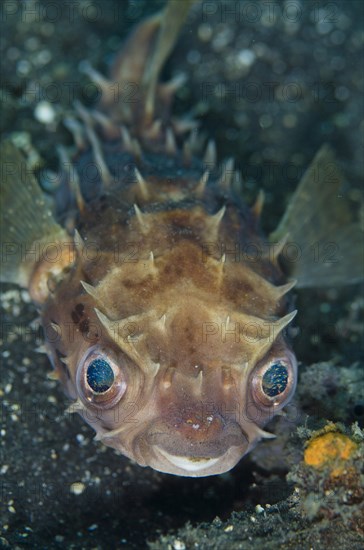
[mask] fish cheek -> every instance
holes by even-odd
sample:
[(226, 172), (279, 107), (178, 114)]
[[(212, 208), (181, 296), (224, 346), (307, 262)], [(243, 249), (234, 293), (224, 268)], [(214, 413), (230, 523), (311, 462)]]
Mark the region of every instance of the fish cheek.
[(87, 305), (78, 300), (77, 302), (73, 307), (69, 315), (69, 321), (72, 326), (73, 324), (73, 331), (75, 334), (75, 338), (80, 337), (91, 345), (95, 345), (102, 334), (96, 321), (96, 318), (94, 314)]
[(45, 303), (49, 296), (55, 293), (58, 286), (67, 274), (75, 261), (75, 252), (71, 243), (63, 243), (55, 242), (42, 249), (40, 259), (33, 270), (29, 284), (29, 292), (32, 299), (36, 304), (41, 304)]

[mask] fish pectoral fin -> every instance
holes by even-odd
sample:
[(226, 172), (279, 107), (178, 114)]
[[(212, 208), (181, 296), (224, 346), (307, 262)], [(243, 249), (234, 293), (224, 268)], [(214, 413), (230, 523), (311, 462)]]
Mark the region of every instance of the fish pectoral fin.
[(364, 278), (363, 245), (363, 231), (358, 223), (354, 219), (347, 196), (341, 189), (344, 179), (335, 161), (332, 151), (328, 145), (323, 145), (302, 178), (277, 229), (269, 237), (272, 244), (288, 233), (289, 237), (282, 251), (280, 259), (289, 276), (298, 279), (297, 287), (306, 287), (340, 285), (360, 282)]
[(70, 239), (65, 231), (55, 220), (45, 201), (44, 196), (31, 170), (28, 166), (25, 159), (11, 141), (5, 139), (0, 145), (0, 180), (1, 214), (0, 228), (1, 232), (1, 249), (2, 255), (0, 280), (17, 284), (24, 287), (28, 287), (33, 273), (36, 266), (42, 267), (43, 280), (48, 271), (52, 272), (59, 271), (61, 265), (70, 261), (71, 252), (69, 249), (67, 257), (64, 253), (64, 247)]
[[(139, 24), (124, 45), (114, 64), (111, 77), (113, 81), (125, 85), (125, 83), (134, 86), (139, 100), (128, 104), (131, 111), (128, 115), (133, 119), (138, 119), (144, 127), (150, 125), (160, 114), (156, 104), (160, 103), (164, 111), (168, 110), (176, 87), (171, 83), (164, 86), (158, 86), (158, 82), (162, 68), (173, 48), (191, 6), (196, 0), (173, 0), (168, 2), (165, 8), (158, 13), (153, 15)], [(125, 97), (120, 97), (121, 103), (125, 102)], [(133, 88), (129, 92), (133, 94)]]

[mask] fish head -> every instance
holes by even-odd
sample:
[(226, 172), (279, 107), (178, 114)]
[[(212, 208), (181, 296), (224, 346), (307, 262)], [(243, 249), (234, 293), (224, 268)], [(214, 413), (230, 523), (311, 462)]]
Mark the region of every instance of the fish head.
[(292, 318), (292, 313), (282, 319), (269, 322), (241, 313), (231, 313), (213, 296), (208, 300), (197, 295), (193, 288), (166, 290), (163, 300), (163, 307), (155, 307), (127, 317), (118, 318), (110, 288), (117, 288), (115, 279), (111, 285), (101, 285), (95, 291), (85, 284), (88, 294), (84, 299), (89, 326), (96, 327), (93, 335), (85, 337), (78, 332), (72, 344), (72, 353), (68, 342), (66, 361), (70, 375), (68, 383), (69, 392), (76, 401), (76, 409), (96, 431), (96, 438), (142, 465), (163, 472), (182, 476), (199, 477), (223, 473), (230, 470), (261, 438), (270, 437), (262, 428), (292, 397), (296, 382), (296, 360), (281, 331)]

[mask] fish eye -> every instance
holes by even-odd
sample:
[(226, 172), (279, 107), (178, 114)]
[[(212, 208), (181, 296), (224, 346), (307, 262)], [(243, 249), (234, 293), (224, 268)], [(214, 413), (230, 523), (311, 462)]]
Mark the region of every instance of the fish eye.
[(265, 394), (269, 397), (274, 397), (284, 392), (287, 386), (288, 382), (288, 368), (281, 362), (279, 361), (269, 366), (265, 372), (262, 379), (262, 389)]
[(96, 393), (104, 393), (109, 390), (113, 383), (115, 378), (114, 373), (108, 361), (102, 358), (95, 359), (88, 365), (86, 373), (86, 379), (88, 384), (92, 391)]
[(123, 396), (127, 387), (126, 376), (111, 353), (97, 346), (95, 346), (88, 351), (79, 363), (77, 370), (76, 383), (79, 394), (82, 400), (87, 404), (91, 404), (97, 407), (105, 409), (113, 407)]
[(260, 363), (255, 369), (252, 380), (252, 387), (253, 397), (256, 402), (264, 406), (268, 406), (283, 407), (284, 405), (292, 395), (296, 384), (296, 361), (292, 353), (292, 357), (285, 357)]

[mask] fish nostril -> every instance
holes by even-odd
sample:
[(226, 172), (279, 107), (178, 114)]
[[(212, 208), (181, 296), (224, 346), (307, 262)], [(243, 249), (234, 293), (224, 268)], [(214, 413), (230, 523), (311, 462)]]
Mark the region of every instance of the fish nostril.
[(221, 433), (224, 427), (224, 421), (220, 415), (211, 413), (211, 414), (202, 415), (198, 414), (189, 414), (183, 415), (179, 422), (175, 426), (180, 434), (189, 439), (194, 439), (205, 440), (215, 438)]

